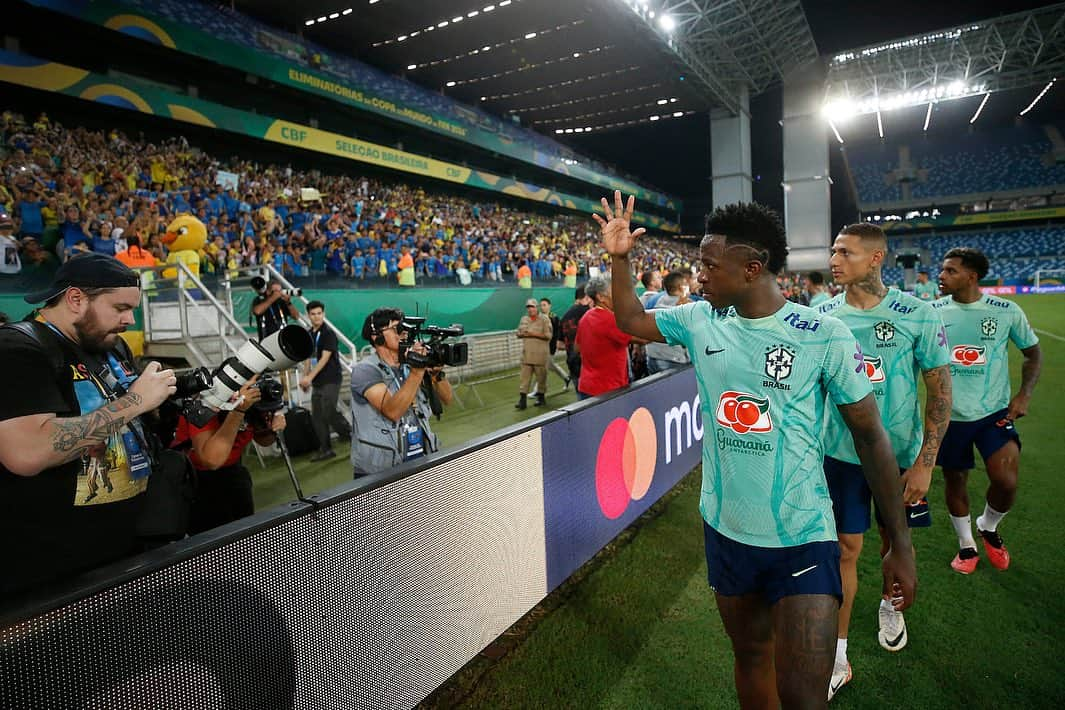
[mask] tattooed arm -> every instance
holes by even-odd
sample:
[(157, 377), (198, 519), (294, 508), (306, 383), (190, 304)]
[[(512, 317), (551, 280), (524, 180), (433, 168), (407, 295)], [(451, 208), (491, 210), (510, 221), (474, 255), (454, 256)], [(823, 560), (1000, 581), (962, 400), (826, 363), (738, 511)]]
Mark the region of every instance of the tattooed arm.
[(58, 417), (53, 413), (39, 413), (0, 421), (0, 463), (9, 471), (20, 476), (33, 476), (48, 468), (79, 459), (89, 450), (100, 445), (134, 418), (154, 409), (175, 391), (173, 370), (161, 370), (158, 362), (152, 362), (144, 369), (127, 394), (87, 414), (76, 417)]
[(16, 475), (32, 476), (48, 468), (79, 459), (87, 451), (106, 442), (108, 438), (141, 412), (142, 396), (132, 392), (88, 414), (77, 417), (61, 418), (51, 414), (35, 414), (0, 422), (0, 464)]
[(952, 382), (949, 366), (945, 365), (922, 372), (927, 394), (924, 416), (924, 433), (922, 445), (915, 462), (904, 474), (902, 478), (905, 487), (903, 495), (904, 501), (908, 504), (916, 503), (926, 494), (929, 487), (938, 452), (949, 423), (952, 406)]

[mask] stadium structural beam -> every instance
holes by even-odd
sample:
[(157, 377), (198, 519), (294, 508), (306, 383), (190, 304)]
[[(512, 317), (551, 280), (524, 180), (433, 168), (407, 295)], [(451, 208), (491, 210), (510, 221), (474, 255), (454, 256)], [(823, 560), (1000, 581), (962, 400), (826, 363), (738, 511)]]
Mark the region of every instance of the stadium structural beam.
[(860, 113), (873, 113), (877, 104), (897, 100), (900, 105), (915, 105), (944, 98), (957, 98), (1045, 84), (1055, 78), (1065, 76), (1065, 1), (1035, 9), (902, 38), (845, 51), (828, 58), (828, 72), (825, 88), (825, 104), (846, 99)]
[(752, 175), (750, 121), (746, 86), (739, 89), (740, 111), (734, 114), (722, 108), (711, 109), (710, 114), (712, 195), (713, 208), (736, 202), (750, 202), (752, 198)]
[[(632, 17), (641, 19), (666, 46), (706, 91), (711, 101), (734, 115), (746, 112), (746, 96), (755, 96), (782, 80), (786, 69), (815, 60), (819, 55), (800, 0), (664, 0), (652, 9), (636, 0), (621, 0), (633, 13)], [(667, 32), (660, 23), (663, 16), (671, 17), (675, 26)]]

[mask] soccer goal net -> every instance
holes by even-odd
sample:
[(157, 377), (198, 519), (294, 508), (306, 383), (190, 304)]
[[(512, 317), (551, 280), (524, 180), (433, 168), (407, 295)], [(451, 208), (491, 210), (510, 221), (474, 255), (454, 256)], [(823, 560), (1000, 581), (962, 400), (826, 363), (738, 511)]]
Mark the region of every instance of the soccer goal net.
[(1040, 269), (1035, 271), (1034, 276), (1034, 286), (1037, 288), (1044, 285), (1057, 284), (1065, 284), (1065, 269)]

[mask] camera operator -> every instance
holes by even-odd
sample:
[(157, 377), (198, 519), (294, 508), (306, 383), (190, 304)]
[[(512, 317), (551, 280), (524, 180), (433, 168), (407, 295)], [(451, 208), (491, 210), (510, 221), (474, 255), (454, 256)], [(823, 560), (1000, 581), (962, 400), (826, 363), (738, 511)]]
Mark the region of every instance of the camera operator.
[(266, 287), (262, 293), (256, 296), (252, 303), (251, 310), (256, 320), (258, 331), (259, 340), (262, 341), (285, 326), (289, 318), (299, 320), (299, 312), (291, 301), (291, 294), (283, 290), (280, 282), (272, 281)]
[[(414, 459), (439, 449), (438, 439), (429, 426), (429, 420), (433, 412), (430, 399), (434, 395), (444, 407), (452, 401), (452, 390), (442, 368), (420, 368), (400, 363), (400, 349), (407, 336), (401, 329), (404, 313), (396, 308), (379, 308), (366, 317), (361, 336), (372, 344), (374, 352), (353, 365), (351, 372), (352, 416), (352, 437), (351, 460), (356, 477), (386, 470), (402, 462)], [(412, 343), (409, 350), (423, 355), (427, 351), (422, 343)]]
[(34, 320), (0, 327), (0, 370), (8, 376), (0, 403), (0, 540), (0, 597), (5, 597), (121, 559), (141, 549), (134, 530), (151, 470), (142, 418), (175, 392), (175, 373), (151, 361), (138, 376), (128, 349), (118, 335), (134, 322), (133, 310), (140, 303), (139, 275), (110, 256), (89, 254), (70, 258), (59, 268), (50, 287), (24, 297), (29, 304), (44, 303)]
[(235, 395), (236, 407), (229, 411), (221, 411), (203, 427), (196, 427), (183, 416), (179, 419), (173, 448), (189, 448), (188, 456), (198, 474), (198, 485), (190, 516), (188, 533), (195, 534), (253, 514), (254, 508), (251, 474), (241, 461), (245, 449), (253, 440), (264, 447), (275, 444), (277, 432), (284, 430), (286, 422), (283, 412), (264, 411), (254, 406), (261, 401), (262, 393), (257, 375), (249, 379)]

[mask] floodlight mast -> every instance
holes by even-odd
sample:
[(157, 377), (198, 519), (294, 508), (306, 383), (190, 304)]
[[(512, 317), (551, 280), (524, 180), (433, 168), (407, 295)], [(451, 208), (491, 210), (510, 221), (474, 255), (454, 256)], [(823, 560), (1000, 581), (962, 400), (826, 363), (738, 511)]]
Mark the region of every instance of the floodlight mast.
[(840, 53), (829, 59), (825, 95), (826, 116), (831, 105), (835, 114), (861, 115), (886, 110), (1031, 86), (1042, 86), (1065, 74), (1065, 2), (1045, 7), (863, 47)]

